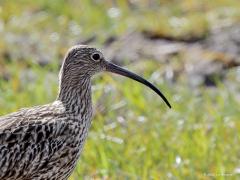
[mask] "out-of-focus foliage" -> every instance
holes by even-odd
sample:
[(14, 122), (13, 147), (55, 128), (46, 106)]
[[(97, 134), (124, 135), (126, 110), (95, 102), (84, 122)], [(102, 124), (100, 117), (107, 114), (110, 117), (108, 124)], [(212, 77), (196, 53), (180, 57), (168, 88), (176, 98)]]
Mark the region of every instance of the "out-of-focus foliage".
[[(227, 83), (216, 80), (217, 87), (207, 88), (203, 86), (192, 89), (183, 78), (173, 83), (165, 80), (162, 71), (165, 66), (154, 60), (144, 58), (131, 64), (128, 68), (144, 76), (158, 86), (170, 100), (173, 107), (170, 111), (157, 96), (146, 88), (125, 78), (121, 78), (108, 74), (101, 74), (93, 79), (93, 97), (95, 108), (95, 113), (92, 127), (81, 158), (77, 167), (70, 179), (89, 178), (123, 179), (186, 179), (195, 179), (228, 178), (238, 179), (240, 172), (240, 138), (239, 134), (240, 128), (240, 101), (239, 72), (230, 69), (227, 75)], [(154, 37), (189, 41), (204, 38), (214, 29), (240, 22), (240, 0), (217, 0), (213, 1), (185, 0), (180, 1), (174, 0), (151, 1), (143, 0), (120, 1), (56, 0), (20, 0), (16, 1), (0, 0), (0, 111), (1, 115), (17, 110), (22, 107), (44, 104), (54, 100), (58, 91), (58, 85), (57, 76), (60, 62), (67, 48), (77, 43), (82, 43), (94, 38), (96, 46), (100, 46), (111, 36), (120, 36), (130, 31), (142, 32)], [(175, 60), (182, 62), (181, 56), (175, 56)]]

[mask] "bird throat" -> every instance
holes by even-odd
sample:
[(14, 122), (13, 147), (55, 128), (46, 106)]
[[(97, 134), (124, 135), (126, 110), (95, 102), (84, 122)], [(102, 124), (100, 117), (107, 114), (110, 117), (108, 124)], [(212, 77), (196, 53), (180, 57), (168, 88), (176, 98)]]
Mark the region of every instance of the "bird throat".
[(61, 102), (65, 108), (65, 111), (70, 115), (79, 120), (90, 120), (92, 115), (92, 108), (91, 87), (91, 81), (90, 77), (86, 77), (86, 78), (81, 79), (78, 81), (68, 81), (68, 83), (62, 82), (61, 84), (60, 82), (59, 93), (57, 100)]

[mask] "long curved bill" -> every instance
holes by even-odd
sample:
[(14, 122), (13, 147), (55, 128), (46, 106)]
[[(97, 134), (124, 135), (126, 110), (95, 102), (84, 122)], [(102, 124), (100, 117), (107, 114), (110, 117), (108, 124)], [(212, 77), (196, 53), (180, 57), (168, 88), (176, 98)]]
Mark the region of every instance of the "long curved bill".
[(171, 107), (171, 106), (167, 99), (166, 98), (161, 92), (160, 90), (156, 88), (153, 84), (136, 74), (129, 71), (114, 64), (109, 62), (107, 62), (106, 67), (106, 71), (114, 73), (130, 78), (143, 84), (147, 86), (157, 93), (164, 101), (168, 106), (170, 109)]

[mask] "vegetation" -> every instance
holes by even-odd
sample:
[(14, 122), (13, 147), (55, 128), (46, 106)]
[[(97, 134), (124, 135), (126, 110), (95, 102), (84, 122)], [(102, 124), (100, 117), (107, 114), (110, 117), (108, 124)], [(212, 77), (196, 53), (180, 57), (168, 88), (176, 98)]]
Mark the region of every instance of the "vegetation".
[[(128, 79), (105, 73), (100, 74), (93, 79), (93, 97), (95, 110), (93, 122), (82, 156), (74, 173), (70, 179), (89, 178), (124, 179), (238, 179), (240, 175), (240, 134), (240, 106), (239, 95), (240, 89), (238, 72), (233, 69), (228, 71), (226, 83), (216, 79), (217, 86), (209, 88), (202, 86), (195, 88), (189, 87), (185, 79), (172, 83), (165, 80), (161, 71), (163, 65), (153, 59), (142, 59), (127, 66), (128, 68), (149, 79), (161, 89), (174, 107), (170, 111), (158, 96), (145, 87)], [(58, 84), (57, 77), (60, 63), (67, 48), (77, 43), (82, 42), (94, 36), (96, 45), (100, 47), (103, 42), (110, 36), (122, 35), (128, 31), (150, 32), (156, 36), (188, 40), (192, 38), (204, 38), (216, 25), (221, 26), (227, 21), (233, 23), (240, 21), (240, 2), (236, 0), (219, 0), (213, 1), (183, 0), (179, 2), (173, 0), (169, 1), (164, 0), (150, 3), (144, 0), (134, 1), (120, 1), (103, 3), (99, 1), (55, 0), (24, 0), (14, 1), (0, 0), (0, 115), (15, 111), (19, 108), (48, 103), (54, 100), (58, 91)], [(181, 57), (177, 57), (181, 61)]]

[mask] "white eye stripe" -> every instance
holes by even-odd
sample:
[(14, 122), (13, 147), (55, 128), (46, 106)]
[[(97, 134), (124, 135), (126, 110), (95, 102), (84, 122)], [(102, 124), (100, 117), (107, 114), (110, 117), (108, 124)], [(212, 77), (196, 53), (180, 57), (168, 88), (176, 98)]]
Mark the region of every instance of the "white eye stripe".
[(91, 55), (91, 59), (95, 61), (98, 61), (102, 59), (102, 54), (99, 52), (95, 52)]

